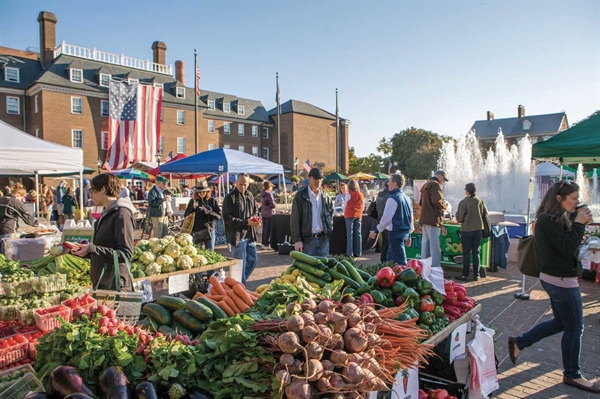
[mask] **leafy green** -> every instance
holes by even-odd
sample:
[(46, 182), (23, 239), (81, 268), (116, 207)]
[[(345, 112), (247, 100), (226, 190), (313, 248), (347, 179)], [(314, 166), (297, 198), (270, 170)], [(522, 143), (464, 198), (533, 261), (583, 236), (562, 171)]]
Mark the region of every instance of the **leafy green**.
[(266, 320), (274, 318), (284, 318), (286, 306), (294, 301), (301, 302), (306, 298), (313, 298), (315, 295), (310, 287), (303, 279), (299, 277), (298, 282), (302, 281), (304, 283), (298, 283), (296, 286), (288, 283), (280, 284), (273, 282), (270, 288), (262, 294), (261, 298), (256, 301), (254, 306), (245, 313), (256, 320)]

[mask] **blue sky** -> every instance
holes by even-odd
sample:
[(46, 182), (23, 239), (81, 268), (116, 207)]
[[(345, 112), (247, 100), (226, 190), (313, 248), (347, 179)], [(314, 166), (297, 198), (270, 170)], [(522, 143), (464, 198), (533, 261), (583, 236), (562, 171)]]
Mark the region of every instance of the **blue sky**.
[(193, 85), (193, 48), (198, 50), (202, 79), (201, 88), (259, 100), (269, 109), (275, 106), (275, 72), (279, 72), (282, 100), (294, 99), (308, 102), (335, 113), (335, 87), (340, 90), (340, 115), (351, 120), (350, 143), (361, 157), (374, 152), (378, 141), (412, 125), (455, 137), (465, 134), (476, 119), (485, 119), (487, 109), (493, 111), (497, 118), (516, 116), (518, 104), (523, 104), (528, 115), (566, 111), (571, 124), (600, 109), (600, 1), (584, 1), (265, 1), (159, 1), (0, 1), (0, 45), (14, 48), (39, 47), (37, 16), (41, 10), (54, 12), (58, 18), (57, 41), (145, 59), (152, 59), (151, 43), (157, 39), (167, 43), (167, 63), (180, 59), (186, 62), (187, 85)]

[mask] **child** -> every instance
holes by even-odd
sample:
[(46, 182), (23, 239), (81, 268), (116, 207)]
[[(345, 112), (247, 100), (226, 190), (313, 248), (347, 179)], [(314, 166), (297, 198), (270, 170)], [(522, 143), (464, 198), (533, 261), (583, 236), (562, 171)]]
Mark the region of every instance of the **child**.
[(63, 208), (63, 212), (65, 220), (69, 219), (73, 219), (74, 211), (78, 206), (77, 201), (75, 197), (73, 188), (69, 187), (66, 193), (62, 198)]

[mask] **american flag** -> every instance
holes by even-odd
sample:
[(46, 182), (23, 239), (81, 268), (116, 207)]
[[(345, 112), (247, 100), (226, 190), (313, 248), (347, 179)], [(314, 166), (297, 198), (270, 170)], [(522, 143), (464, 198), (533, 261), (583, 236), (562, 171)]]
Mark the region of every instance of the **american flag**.
[(106, 161), (111, 169), (125, 169), (129, 163), (144, 162), (152, 161), (159, 147), (160, 127), (160, 119), (162, 104), (162, 94), (163, 88), (135, 83), (118, 82), (111, 79), (109, 86), (110, 90), (109, 99), (109, 146)]
[(196, 66), (196, 94), (199, 98), (200, 96), (200, 71), (198, 66)]
[(167, 163), (171, 161), (173, 157), (172, 151), (170, 151), (170, 153), (165, 157), (164, 162)]
[(108, 162), (105, 162), (102, 167), (102, 169), (104, 169), (110, 172), (111, 170), (110, 166), (109, 166)]
[(303, 165), (302, 165), (304, 169), (305, 169), (307, 173), (310, 172), (311, 168), (309, 160), (307, 159)]

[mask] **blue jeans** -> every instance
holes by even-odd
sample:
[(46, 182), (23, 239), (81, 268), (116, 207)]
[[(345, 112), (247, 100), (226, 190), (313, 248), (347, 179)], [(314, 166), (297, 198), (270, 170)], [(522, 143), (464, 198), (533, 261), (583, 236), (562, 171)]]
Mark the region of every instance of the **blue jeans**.
[(362, 253), (361, 223), (361, 218), (346, 218), (345, 221), (347, 237), (346, 240), (346, 255), (349, 256), (359, 257)]
[(303, 242), (303, 253), (313, 256), (327, 256), (329, 252), (329, 240), (322, 236), (317, 238), (313, 237), (310, 243), (306, 242)]
[(240, 240), (238, 246), (230, 245), (231, 253), (233, 258), (242, 260), (243, 262), (242, 282), (245, 286), (248, 278), (251, 274), (257, 265), (257, 254), (256, 245), (254, 241), (250, 241), (250, 239), (243, 239), (245, 240)]
[(438, 227), (422, 224), (422, 233), (421, 256), (422, 259), (432, 258), (432, 267), (441, 267), (441, 260), (440, 235), (440, 228)]
[(405, 248), (405, 244), (409, 236), (408, 230), (404, 231), (388, 231), (388, 244), (387, 261), (394, 261), (395, 264), (402, 265), (406, 265), (407, 261)]
[(461, 235), (463, 258), (463, 267), (462, 276), (468, 277), (470, 266), (470, 258), (472, 253), (473, 263), (473, 274), (475, 278), (479, 278), (480, 256), (480, 247), (482, 236), (482, 230), (475, 230), (477, 231), (462, 232)]
[(554, 318), (545, 322), (538, 324), (521, 336), (516, 338), (516, 343), (519, 349), (523, 349), (530, 346), (544, 338), (563, 332), (561, 343), (563, 368), (564, 368), (564, 377), (571, 379), (581, 378), (580, 367), (580, 360), (581, 340), (584, 328), (582, 302), (580, 288), (563, 288), (541, 281), (543, 287), (550, 297), (551, 305)]

